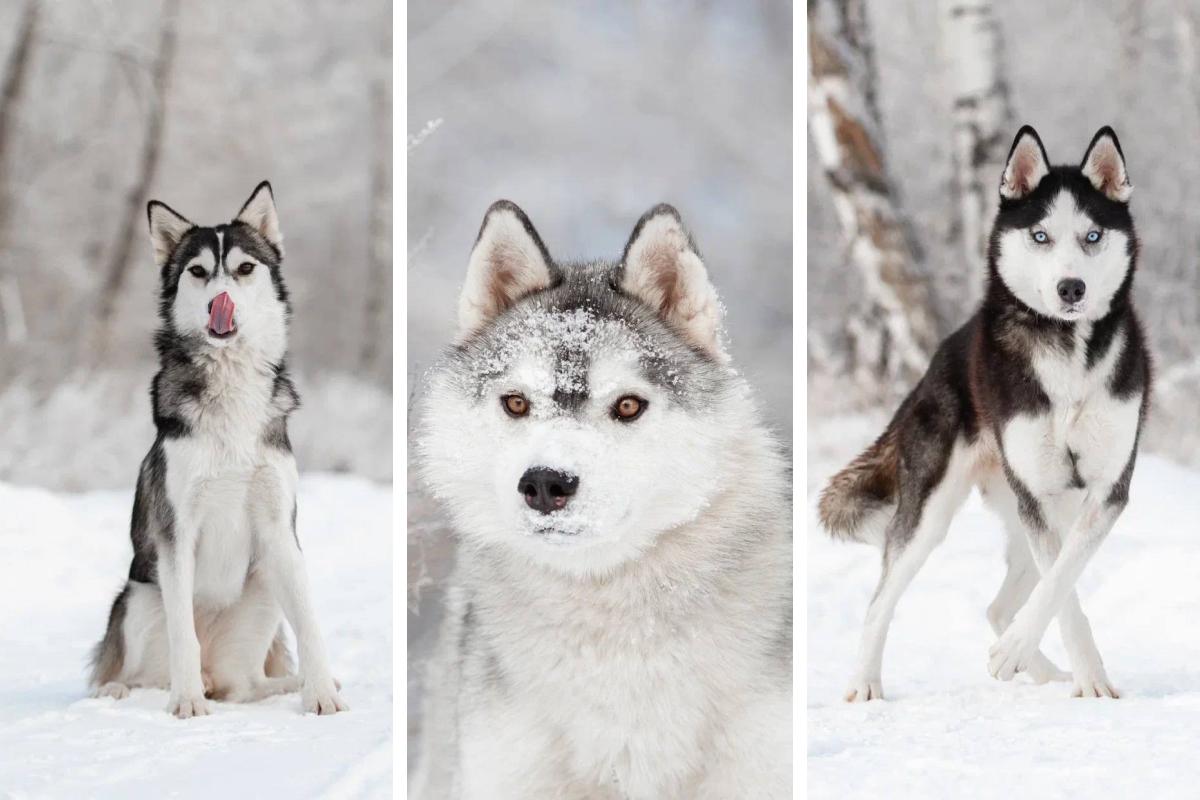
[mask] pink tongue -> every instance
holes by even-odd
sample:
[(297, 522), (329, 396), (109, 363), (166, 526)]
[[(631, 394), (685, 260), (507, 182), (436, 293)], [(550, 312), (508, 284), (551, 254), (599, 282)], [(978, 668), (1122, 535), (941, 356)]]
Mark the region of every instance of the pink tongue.
[(234, 302), (227, 292), (223, 292), (213, 299), (210, 311), (210, 317), (208, 325), (210, 331), (219, 335), (227, 334), (233, 330)]

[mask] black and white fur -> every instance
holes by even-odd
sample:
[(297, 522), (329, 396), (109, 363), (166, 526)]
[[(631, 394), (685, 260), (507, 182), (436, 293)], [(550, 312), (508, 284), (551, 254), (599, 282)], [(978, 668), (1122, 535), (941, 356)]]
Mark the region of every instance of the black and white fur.
[[(1150, 358), (1131, 296), (1139, 246), (1128, 204), (1132, 190), (1117, 135), (1107, 126), (1095, 135), (1078, 166), (1051, 166), (1036, 131), (1026, 125), (1014, 140), (1000, 185), (1000, 206), (990, 239), (986, 293), (980, 311), (939, 347), (924, 378), (905, 400), (880, 438), (828, 484), (820, 500), (821, 521), (834, 536), (877, 543), (883, 550), (883, 573), (867, 614), (859, 661), (846, 693), (848, 702), (882, 698), (881, 667), (885, 637), (897, 601), (934, 547), (942, 541), (952, 518), (974, 485), (1005, 522), (1008, 572), (987, 616), (999, 640), (990, 649), (989, 673), (1004, 681), (1023, 671), (1037, 681), (1073, 679), (1075, 697), (1116, 697), (1075, 592), (1075, 582), (1125, 507), (1150, 391)], [(1070, 661), (1070, 675), (1057, 668), (1037, 649), (1048, 624), (1057, 616)]]
[[(239, 702), (300, 690), (304, 710), (323, 714), (346, 710), (331, 674), (311, 602), (299, 542), (295, 532), (297, 472), (287, 432), (287, 418), (300, 402), (286, 367), (286, 336), (290, 307), (282, 276), (282, 238), (270, 184), (262, 182), (230, 224), (200, 228), (157, 200), (148, 205), (150, 236), (161, 277), (157, 347), (161, 365), (150, 390), (157, 436), (139, 472), (131, 524), (134, 555), (127, 583), (112, 605), (107, 631), (95, 650), (90, 683), (97, 696), (125, 697), (136, 686), (170, 689), (168, 711), (181, 718), (209, 714), (208, 698)], [(234, 300), (236, 332), (219, 338), (208, 327), (210, 303), (224, 291)], [(300, 675), (293, 674), (281, 623), (287, 619), (298, 639)]]
[[(657, 206), (639, 221), (619, 262), (562, 263), (553, 260), (527, 217), (517, 206), (501, 200), (489, 209), (472, 252), (459, 304), (459, 340), (431, 375), (420, 405), (418, 443), (423, 478), (451, 514), (459, 544), (445, 627), (430, 668), (421, 762), (411, 790), (419, 798), (622, 798), (782, 798), (791, 796), (791, 544), (789, 487), (778, 446), (763, 426), (747, 384), (730, 368), (721, 335), (721, 307), (702, 260), (673, 207)], [(638, 415), (621, 419), (621, 399), (640, 399)], [(520, 395), (524, 414), (510, 414), (504, 398)]]

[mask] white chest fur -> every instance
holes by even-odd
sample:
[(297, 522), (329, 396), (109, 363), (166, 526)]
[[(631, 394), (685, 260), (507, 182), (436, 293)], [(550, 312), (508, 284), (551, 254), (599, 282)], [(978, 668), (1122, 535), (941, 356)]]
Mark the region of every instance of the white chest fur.
[(1032, 362), (1035, 373), (1051, 404), (1050, 410), (1041, 413), (1018, 415), (1008, 422), (1002, 433), (1005, 456), (1016, 474), (1035, 495), (1056, 495), (1075, 489), (1107, 493), (1121, 475), (1135, 444), (1140, 414), (1141, 395), (1123, 399), (1114, 396), (1108, 387), (1127, 341), (1123, 333), (1117, 332), (1103, 357), (1089, 369), (1086, 360), (1086, 337), (1091, 331), (1081, 323), (1071, 353), (1047, 347), (1034, 355)]
[(294, 475), (294, 461), (290, 455), (264, 443), (264, 430), (275, 414), (271, 401), (271, 375), (233, 360), (214, 364), (205, 391), (187, 408), (190, 431), (186, 436), (164, 442), (167, 494), (175, 516), (175, 536), (180, 544), (192, 543), (196, 555), (194, 596), (198, 607), (224, 608), (239, 598), (255, 556), (255, 521), (264, 517), (278, 517), (283, 504), (291, 502), (280, 493), (279, 462), (285, 461)]

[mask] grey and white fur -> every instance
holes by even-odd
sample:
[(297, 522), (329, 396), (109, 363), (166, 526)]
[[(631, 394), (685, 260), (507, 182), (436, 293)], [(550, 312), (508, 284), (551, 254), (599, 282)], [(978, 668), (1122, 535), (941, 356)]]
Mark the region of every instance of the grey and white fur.
[[(297, 471), (287, 432), (287, 418), (300, 402), (286, 363), (289, 302), (282, 275), (282, 236), (270, 184), (260, 184), (232, 222), (212, 227), (197, 226), (157, 200), (147, 205), (150, 235), (161, 278), (157, 346), (161, 366), (150, 390), (157, 436), (139, 471), (131, 523), (133, 557), (127, 582), (113, 603), (106, 632), (94, 652), (90, 683), (96, 695), (123, 698), (135, 687), (169, 689), (168, 711), (182, 719), (211, 713), (208, 699), (242, 702), (299, 690), (304, 711), (326, 714), (347, 710), (330, 671), (311, 600), (296, 529)], [(295, 675), (282, 628), (285, 618), (296, 634), (301, 671)]]
[(459, 546), (439, 648), (431, 663), (420, 763), (410, 789), (419, 798), (791, 798), (791, 493), (781, 449), (765, 428), (746, 382), (731, 368), (721, 332), (722, 310), (698, 250), (673, 207), (658, 205), (640, 219), (618, 262), (555, 262), (524, 212), (503, 200), (488, 210), (470, 258), (460, 302), (458, 340), (431, 374), (419, 408), (418, 446), (422, 477), (450, 514)]
[[(988, 672), (1004, 681), (1023, 671), (1036, 682), (1071, 679), (1076, 697), (1117, 697), (1075, 592), (1076, 581), (1127, 505), (1139, 438), (1150, 403), (1151, 365), (1145, 336), (1133, 306), (1132, 288), (1139, 246), (1129, 206), (1132, 191), (1122, 150), (1111, 127), (1097, 131), (1078, 166), (1051, 166), (1038, 134), (1027, 125), (1017, 133), (1000, 184), (1000, 205), (990, 239), (986, 293), (978, 312), (938, 348), (923, 379), (905, 400), (880, 438), (830, 482), (820, 499), (820, 518), (833, 536), (879, 544), (882, 550), (882, 574), (867, 613), (858, 660), (844, 698), (856, 702), (882, 698), (881, 666), (885, 638), (897, 601), (933, 549), (943, 540), (953, 516), (974, 486), (1004, 522), (1008, 572), (986, 615), (998, 639), (989, 652)], [(1070, 673), (1057, 668), (1038, 648), (1052, 619), (1057, 617), (1070, 662)]]

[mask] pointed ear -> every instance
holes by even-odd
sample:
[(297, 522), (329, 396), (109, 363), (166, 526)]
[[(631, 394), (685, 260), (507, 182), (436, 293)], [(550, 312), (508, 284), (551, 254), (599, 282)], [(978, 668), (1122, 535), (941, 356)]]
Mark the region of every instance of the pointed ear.
[(662, 319), (682, 333), (688, 341), (721, 361), (727, 360), (719, 339), (722, 309), (697, 249), (683, 226), (679, 213), (670, 205), (660, 204), (649, 211), (639, 220), (624, 250), (618, 283), (621, 291), (638, 299), (656, 311)]
[(1039, 136), (1031, 126), (1025, 125), (1020, 130), (1015, 138), (1008, 157), (1000, 185), (1001, 198), (1013, 200), (1022, 198), (1031, 193), (1049, 172), (1049, 161)]
[(1112, 200), (1127, 204), (1132, 194), (1133, 188), (1127, 174), (1123, 154), (1115, 133), (1110, 126), (1105, 126), (1095, 134), (1084, 156), (1080, 166), (1082, 172), (1096, 189)]
[(162, 202), (151, 200), (147, 206), (147, 213), (150, 235), (153, 247), (156, 266), (160, 268), (167, 262), (184, 235), (195, 225)]
[(492, 204), (487, 211), (469, 259), (467, 275), (459, 300), (458, 313), (460, 342), (524, 297), (556, 284), (560, 278), (559, 270), (553, 263), (546, 248), (526, 214), (515, 204), (505, 199)]
[(280, 228), (271, 186), (268, 181), (262, 181), (255, 189), (234, 220), (247, 224), (262, 235), (283, 258), (283, 238)]

